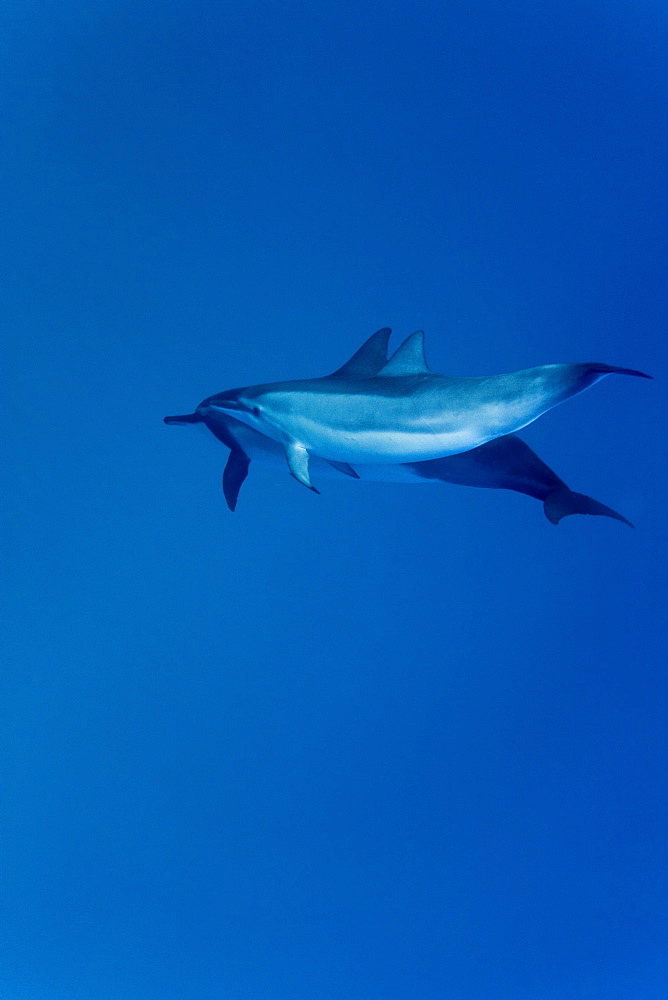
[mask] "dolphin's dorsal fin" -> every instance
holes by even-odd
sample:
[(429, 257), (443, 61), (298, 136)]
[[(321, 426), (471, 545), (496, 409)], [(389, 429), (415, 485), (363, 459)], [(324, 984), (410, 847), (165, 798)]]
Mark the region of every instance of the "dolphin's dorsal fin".
[(349, 360), (340, 368), (327, 377), (349, 377), (362, 378), (375, 376), (387, 361), (387, 350), (391, 328), (382, 328), (368, 338)]
[(416, 331), (404, 341), (384, 367), (378, 372), (378, 376), (402, 376), (431, 373), (424, 356), (424, 331)]

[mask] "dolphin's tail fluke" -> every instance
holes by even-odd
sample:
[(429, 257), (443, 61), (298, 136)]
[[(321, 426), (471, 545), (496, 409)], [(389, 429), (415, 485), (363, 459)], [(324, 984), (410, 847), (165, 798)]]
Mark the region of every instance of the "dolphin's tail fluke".
[(201, 422), (202, 418), (196, 413), (191, 413), (193, 414), (167, 416), (163, 418), (166, 424), (187, 424)]
[(610, 374), (621, 374), (642, 377), (650, 379), (654, 377), (638, 370), (627, 368), (597, 363), (594, 363), (584, 366), (593, 373), (600, 373), (601, 375)]
[(605, 505), (583, 494), (573, 492), (564, 485), (556, 489), (547, 495), (544, 500), (544, 507), (545, 515), (552, 524), (558, 524), (563, 517), (574, 514), (600, 515), (616, 519), (632, 527), (634, 526), (627, 518)]

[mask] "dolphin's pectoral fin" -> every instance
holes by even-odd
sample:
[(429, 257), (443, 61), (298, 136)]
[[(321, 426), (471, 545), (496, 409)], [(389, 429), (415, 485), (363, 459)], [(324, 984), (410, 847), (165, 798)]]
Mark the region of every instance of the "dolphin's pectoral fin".
[(233, 512), (236, 508), (239, 492), (244, 481), (247, 476), (250, 460), (244, 451), (239, 448), (232, 448), (223, 475), (222, 483), (224, 495), (228, 508)]
[(292, 440), (285, 445), (285, 451), (288, 464), (291, 473), (296, 480), (304, 485), (315, 493), (319, 494), (319, 492), (312, 484), (309, 472), (309, 453), (304, 445), (294, 440)]
[(334, 469), (352, 478), (359, 479), (361, 478), (358, 474), (348, 463), (329, 460), (326, 460)]

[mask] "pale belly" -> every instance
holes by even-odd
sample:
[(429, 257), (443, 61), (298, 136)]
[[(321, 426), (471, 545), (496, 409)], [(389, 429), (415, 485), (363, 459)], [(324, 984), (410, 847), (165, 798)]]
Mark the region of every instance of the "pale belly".
[[(207, 421), (210, 430), (223, 432), (229, 437), (233, 438), (253, 462), (258, 463), (259, 467), (273, 473), (287, 471), (286, 455), (282, 444), (255, 431), (239, 422), (220, 415), (217, 421)], [(420, 476), (407, 464), (355, 464), (354, 469), (361, 481), (397, 483), (431, 483), (439, 480)], [(346, 475), (317, 455), (311, 455), (310, 464), (311, 475), (317, 481), (324, 479), (344, 479)]]
[(361, 464), (395, 464), (420, 462), (465, 452), (485, 442), (491, 436), (481, 429), (469, 426), (445, 432), (423, 431), (396, 432), (360, 431), (353, 434), (335, 433), (328, 429), (316, 428), (304, 428), (302, 442), (311, 453), (333, 461), (346, 462), (352, 465)]

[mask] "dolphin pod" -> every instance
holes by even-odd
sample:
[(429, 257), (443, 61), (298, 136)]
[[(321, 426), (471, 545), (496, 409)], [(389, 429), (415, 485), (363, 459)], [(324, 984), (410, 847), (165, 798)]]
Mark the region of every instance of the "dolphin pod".
[[(310, 468), (318, 478), (337, 476), (341, 473), (363, 480), (381, 482), (445, 482), (476, 487), (510, 489), (542, 500), (546, 516), (555, 525), (565, 516), (576, 513), (604, 515), (631, 525), (628, 520), (610, 508), (584, 495), (572, 492), (558, 476), (522, 441), (513, 434), (502, 434), (466, 451), (437, 458), (404, 463), (376, 461), (355, 464), (311, 455)], [(246, 477), (251, 460), (285, 467), (284, 443), (259, 432), (250, 420), (244, 421), (245, 410), (213, 405), (214, 400), (247, 400), (254, 390), (269, 388), (265, 386), (233, 391), (205, 399), (195, 413), (164, 418), (166, 423), (202, 423), (231, 450), (223, 478), (223, 487), (228, 508), (235, 509), (240, 489)], [(300, 383), (279, 383), (280, 391), (285, 391), (285, 386), (308, 385), (310, 393), (317, 384), (326, 398), (330, 398), (324, 386), (334, 384), (339, 389), (344, 384), (369, 382), (377, 376), (406, 379), (408, 375), (381, 375), (388, 370), (387, 351), (390, 329), (384, 328), (368, 339), (346, 364), (330, 375)], [(640, 375), (644, 373), (603, 365), (561, 365), (527, 370), (532, 373), (556, 369), (577, 369), (560, 389), (561, 397), (542, 407), (540, 413), (612, 372)], [(421, 335), (413, 334), (396, 353), (390, 364), (398, 358), (407, 368), (409, 356), (424, 365)], [(471, 382), (492, 380), (461, 379), (452, 381)], [(499, 376), (507, 381), (515, 376)], [(514, 375), (527, 376), (526, 371)], [(572, 387), (579, 379), (580, 387)], [(262, 421), (256, 413), (255, 422)]]
[(325, 378), (265, 384), (231, 390), (206, 398), (196, 411), (203, 417), (221, 411), (282, 444), (291, 473), (301, 483), (313, 490), (308, 463), (311, 453), (335, 464), (338, 469), (355, 477), (354, 464), (394, 464), (414, 463), (466, 452), (490, 440), (518, 431), (554, 406), (612, 373), (650, 377), (634, 370), (597, 363), (546, 365), (503, 375), (476, 377), (447, 377), (430, 371), (424, 357), (423, 334), (421, 330), (409, 336), (387, 363), (374, 375), (352, 377), (344, 369)]

